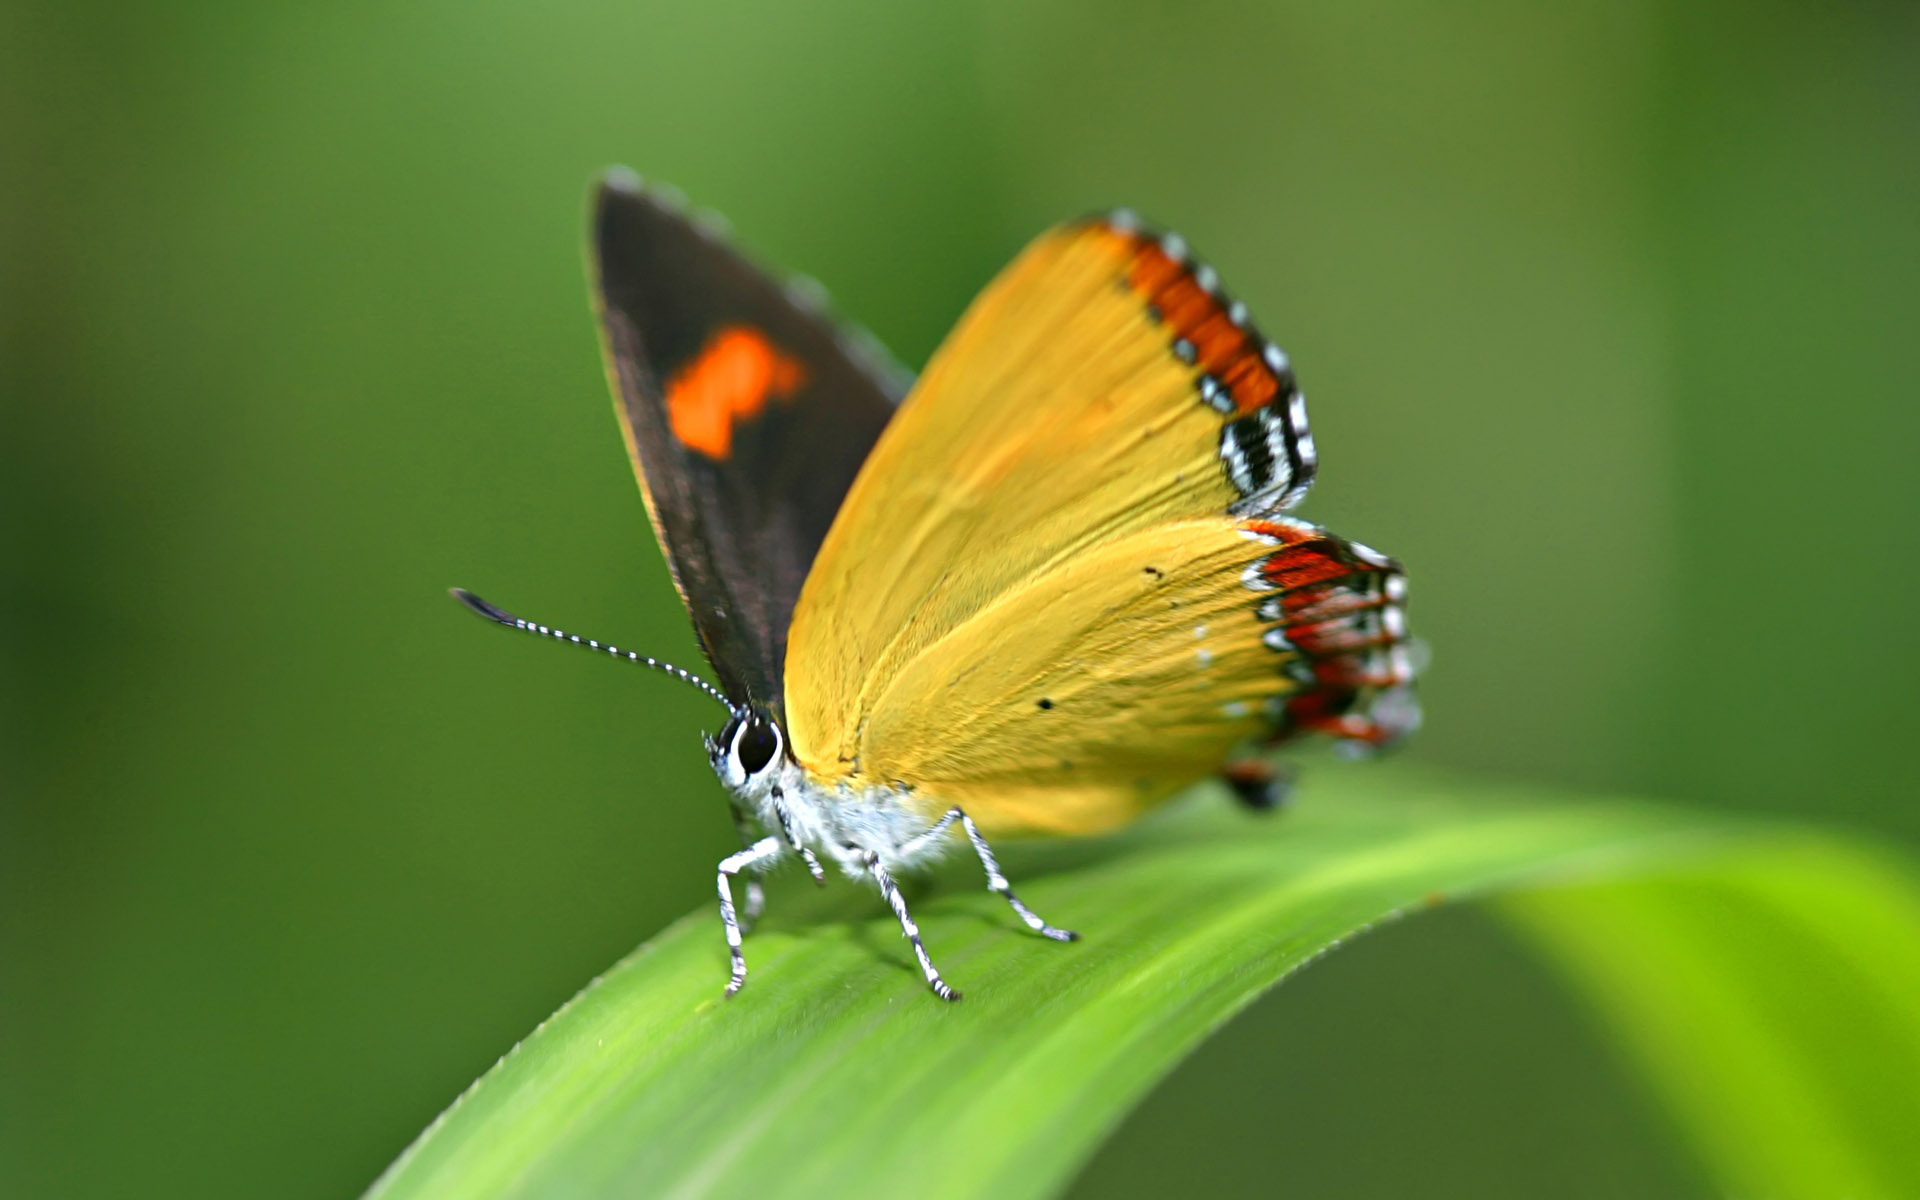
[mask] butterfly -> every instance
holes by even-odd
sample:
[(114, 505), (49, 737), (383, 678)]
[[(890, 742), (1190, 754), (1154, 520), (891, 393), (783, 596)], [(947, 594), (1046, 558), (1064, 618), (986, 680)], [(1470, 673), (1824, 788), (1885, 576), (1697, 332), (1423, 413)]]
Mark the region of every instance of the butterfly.
[(989, 837), (1093, 834), (1116, 828), (1197, 781), (1218, 775), (1254, 808), (1276, 804), (1285, 780), (1260, 754), (1306, 733), (1364, 752), (1394, 742), (1418, 726), (1404, 574), (1393, 559), (1290, 515), (1313, 483), (1318, 459), (1292, 366), (1177, 235), (1157, 233), (1123, 210), (1046, 232), (986, 287), (912, 384), (871, 342), (833, 322), (812, 291), (776, 282), (666, 194), (613, 171), (595, 193), (590, 248), (608, 375), (647, 509), (718, 688), (672, 665), (524, 620), (456, 588), (455, 596), (489, 620), (666, 671), (708, 692), (729, 712), (706, 752), (727, 793), (743, 846), (717, 868), (721, 918), (731, 957), (730, 997), (747, 979), (742, 937), (765, 903), (756, 876), (792, 856), (823, 882), (823, 861), (876, 886), (894, 913), (934, 994), (958, 999), (936, 968), (895, 880), (965, 843), (995, 891), (1032, 932), (1062, 942), (1076, 938), (1025, 907), (998, 866)]

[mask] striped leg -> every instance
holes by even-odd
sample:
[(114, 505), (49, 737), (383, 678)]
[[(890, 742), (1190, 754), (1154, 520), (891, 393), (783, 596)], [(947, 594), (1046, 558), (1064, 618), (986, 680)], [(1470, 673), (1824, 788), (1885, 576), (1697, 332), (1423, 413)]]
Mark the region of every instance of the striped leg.
[(911, 943), (928, 985), (938, 997), (947, 1001), (958, 1001), (962, 996), (944, 982), (932, 962), (920, 938), (918, 927), (911, 917), (904, 899), (891, 875), (882, 864), (877, 852), (869, 851), (865, 855), (866, 866), (888, 903), (895, 913), (905, 935)]
[(824, 886), (825, 880), (823, 869), (814, 853), (797, 842), (793, 831), (791, 814), (785, 804), (782, 790), (776, 786), (773, 790), (774, 807), (783, 836), (788, 846), (801, 857), (816, 884)]
[[(739, 925), (743, 934), (749, 933), (764, 911), (765, 901), (764, 887), (757, 877), (749, 877), (746, 883), (745, 903), (739, 913)], [(758, 831), (745, 811), (736, 805), (729, 805), (743, 850), (751, 847), (756, 840), (755, 835)]]
[(1001, 872), (993, 853), (973, 822), (962, 810), (956, 807), (949, 812), (943, 821), (950, 821), (956, 818), (960, 821), (985, 871), (989, 890), (1002, 896), (1019, 917), (1033, 930), (1050, 939), (1063, 942), (1077, 941), (1079, 934), (1053, 927), (1029, 909), (1016, 897), (1008, 881)]
[(897, 852), (903, 857), (910, 857), (915, 854), (926, 844), (936, 841), (946, 834), (953, 824), (964, 817), (962, 810), (956, 807), (946, 813), (927, 829), (901, 843)]
[(1009, 882), (1001, 872), (992, 851), (970, 818), (958, 807), (953, 807), (929, 828), (902, 845), (901, 854), (906, 855), (918, 850), (922, 844), (943, 836), (957, 820), (962, 825), (986, 873), (989, 890), (1003, 897), (1029, 928), (1053, 940), (1067, 942), (1078, 940), (1078, 933), (1053, 927), (1025, 906), (1013, 892)]
[(742, 932), (735, 910), (729, 879), (741, 872), (759, 869), (778, 857), (783, 848), (779, 838), (770, 836), (722, 860), (719, 865), (717, 883), (721, 915), (731, 956), (731, 977), (724, 994), (731, 998), (743, 986), (746, 975), (746, 966), (741, 946)]

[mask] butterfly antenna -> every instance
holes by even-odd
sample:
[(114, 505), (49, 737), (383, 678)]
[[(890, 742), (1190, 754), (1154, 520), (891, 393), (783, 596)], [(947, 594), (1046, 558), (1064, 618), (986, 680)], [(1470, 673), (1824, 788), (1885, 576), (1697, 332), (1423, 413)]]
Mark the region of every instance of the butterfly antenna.
[(722, 692), (706, 681), (673, 664), (576, 635), (525, 620), (493, 605), (465, 589), (451, 588), (450, 594), (472, 612), (492, 622), (535, 635), (573, 644), (670, 675), (704, 692), (725, 707), (731, 715), (738, 716), (741, 711)]

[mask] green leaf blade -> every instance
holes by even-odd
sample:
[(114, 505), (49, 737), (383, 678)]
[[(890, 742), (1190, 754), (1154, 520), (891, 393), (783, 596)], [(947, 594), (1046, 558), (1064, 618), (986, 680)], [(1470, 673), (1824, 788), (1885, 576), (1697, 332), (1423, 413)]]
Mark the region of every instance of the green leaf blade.
[(1262, 820), (1207, 797), (1110, 840), (1011, 846), (1001, 857), (1023, 898), (1051, 921), (1082, 930), (1084, 941), (1062, 946), (1030, 935), (981, 884), (978, 868), (962, 852), (912, 904), (930, 950), (965, 1000), (947, 1006), (925, 991), (907, 945), (873, 892), (834, 881), (825, 892), (776, 889), (769, 921), (747, 941), (750, 980), (739, 998), (722, 1000), (727, 958), (716, 915), (704, 908), (668, 928), (565, 1006), (473, 1087), (374, 1186), (375, 1198), (790, 1194), (1045, 1195), (1058, 1189), (1126, 1111), (1190, 1049), (1273, 985), (1369, 926), (1444, 900), (1567, 881), (1629, 878), (1732, 854), (1766, 834), (1646, 805), (1540, 802), (1390, 769), (1321, 771), (1302, 811)]
[(1645, 879), (1548, 889), (1501, 898), (1494, 907), (1571, 980), (1605, 1027), (1612, 1030), (1732, 1194), (1760, 1197), (1908, 1197), (1920, 1191), (1920, 896), (1909, 873), (1877, 855), (1835, 841), (1803, 837), (1765, 840), (1708, 860), (1679, 864)]

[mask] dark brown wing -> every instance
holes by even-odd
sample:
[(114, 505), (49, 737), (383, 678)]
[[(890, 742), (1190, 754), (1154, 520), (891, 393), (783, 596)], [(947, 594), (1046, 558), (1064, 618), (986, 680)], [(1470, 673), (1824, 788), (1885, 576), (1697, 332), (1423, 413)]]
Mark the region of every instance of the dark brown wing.
[(608, 369), (618, 410), (649, 512), (700, 642), (730, 698), (779, 710), (788, 624), (807, 572), (847, 490), (909, 381), (876, 350), (854, 340), (803, 294), (771, 278), (631, 175), (610, 172), (597, 187), (591, 250)]

